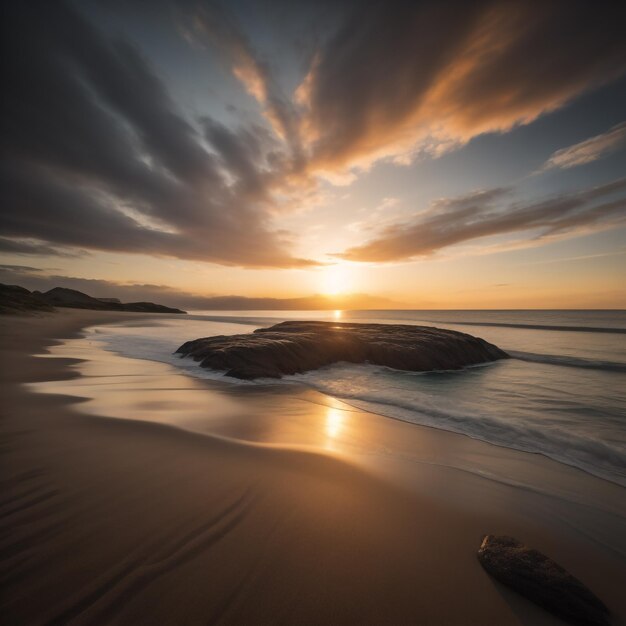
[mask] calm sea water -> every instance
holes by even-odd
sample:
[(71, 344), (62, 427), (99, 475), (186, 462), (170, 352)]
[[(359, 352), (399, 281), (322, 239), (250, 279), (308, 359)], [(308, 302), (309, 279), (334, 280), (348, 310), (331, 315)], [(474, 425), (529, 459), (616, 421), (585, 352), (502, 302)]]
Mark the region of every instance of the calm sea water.
[(457, 432), (498, 445), (539, 453), (626, 486), (626, 311), (401, 311), (310, 312), (302, 311), (197, 312), (179, 319), (165, 319), (153, 327), (141, 322), (91, 329), (108, 348), (130, 357), (168, 362), (194, 376), (220, 379), (231, 384), (267, 385), (270, 381), (242, 382), (224, 377), (222, 373), (204, 370), (192, 361), (172, 354), (186, 340), (212, 335), (243, 333), (287, 319), (329, 319), (345, 321), (434, 325), (480, 336), (507, 351), (513, 359), (453, 372), (410, 373), (369, 365), (339, 364), (308, 373), (284, 378), (280, 383), (309, 386), (355, 406), (409, 422)]

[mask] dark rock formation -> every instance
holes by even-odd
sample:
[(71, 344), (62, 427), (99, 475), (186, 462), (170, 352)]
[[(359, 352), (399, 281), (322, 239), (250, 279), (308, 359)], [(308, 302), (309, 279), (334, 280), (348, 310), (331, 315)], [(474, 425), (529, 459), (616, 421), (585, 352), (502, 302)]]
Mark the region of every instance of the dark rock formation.
[(481, 339), (463, 333), (423, 326), (316, 322), (284, 322), (268, 328), (260, 329), (250, 334), (202, 338), (186, 342), (176, 352), (201, 362), (202, 367), (226, 371), (226, 375), (243, 379), (266, 377), (279, 378), (283, 375), (300, 373), (338, 362), (368, 363), (412, 371), (448, 370), (491, 361), (508, 357), (503, 351)]
[(528, 548), (513, 538), (505, 536), (486, 535), (478, 551), (478, 558), (485, 570), (497, 580), (569, 623), (579, 626), (609, 626), (609, 612), (605, 605), (579, 581), (551, 559), (536, 550)]
[(31, 311), (54, 311), (53, 307), (63, 307), (84, 309), (160, 313), (185, 314), (182, 310), (148, 302), (122, 303), (118, 300), (113, 298), (107, 299), (99, 299), (75, 290), (57, 287), (43, 293), (37, 291), (31, 292), (24, 288), (17, 286), (0, 285), (0, 313), (15, 313)]

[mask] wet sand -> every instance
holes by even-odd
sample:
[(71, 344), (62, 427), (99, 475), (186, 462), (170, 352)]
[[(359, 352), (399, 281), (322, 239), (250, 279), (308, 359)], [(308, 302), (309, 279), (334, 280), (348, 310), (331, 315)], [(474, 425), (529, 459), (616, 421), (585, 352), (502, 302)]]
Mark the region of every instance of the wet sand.
[[(626, 574), (625, 489), (544, 458), (488, 445), (459, 435), (407, 424), (359, 411), (319, 393), (281, 389), (228, 388), (181, 375), (168, 365), (122, 358), (81, 341), (54, 347), (54, 340), (76, 336), (83, 326), (148, 317), (142, 315), (65, 310), (53, 315), (0, 319), (3, 467), (1, 608), (8, 623), (158, 624), (257, 623), (316, 624), (554, 624), (562, 623), (489, 579), (474, 556), (483, 533), (511, 534), (547, 553), (589, 586), (621, 620), (626, 613), (626, 599), (620, 587)], [(52, 358), (35, 357), (48, 349)]]

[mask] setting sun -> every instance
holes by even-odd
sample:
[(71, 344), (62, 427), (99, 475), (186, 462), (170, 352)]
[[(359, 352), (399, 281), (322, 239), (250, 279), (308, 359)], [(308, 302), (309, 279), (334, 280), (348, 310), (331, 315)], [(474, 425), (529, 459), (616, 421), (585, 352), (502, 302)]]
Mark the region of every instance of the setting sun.
[(320, 290), (322, 294), (330, 296), (335, 296), (344, 294), (352, 291), (352, 276), (348, 266), (341, 264), (337, 264), (328, 267), (323, 271), (320, 277)]

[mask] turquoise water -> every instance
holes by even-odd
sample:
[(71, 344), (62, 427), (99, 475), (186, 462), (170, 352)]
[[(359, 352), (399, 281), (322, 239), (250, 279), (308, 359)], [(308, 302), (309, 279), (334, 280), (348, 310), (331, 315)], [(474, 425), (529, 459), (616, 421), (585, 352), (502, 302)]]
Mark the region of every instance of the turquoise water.
[(341, 399), (354, 406), (404, 421), (457, 432), (494, 444), (539, 453), (626, 486), (626, 311), (411, 311), (291, 312), (266, 311), (202, 312), (176, 319), (164, 319), (155, 327), (142, 322), (92, 329), (108, 348), (128, 356), (167, 362), (183, 369), (189, 375), (219, 379), (229, 384), (276, 385), (276, 381), (243, 382), (223, 377), (223, 373), (204, 370), (194, 362), (172, 354), (184, 341), (210, 335), (243, 333), (287, 319), (328, 319), (348, 321), (434, 325), (478, 335), (507, 351), (514, 358), (456, 372), (411, 373), (368, 365), (340, 364), (284, 379), (279, 384), (305, 385)]

